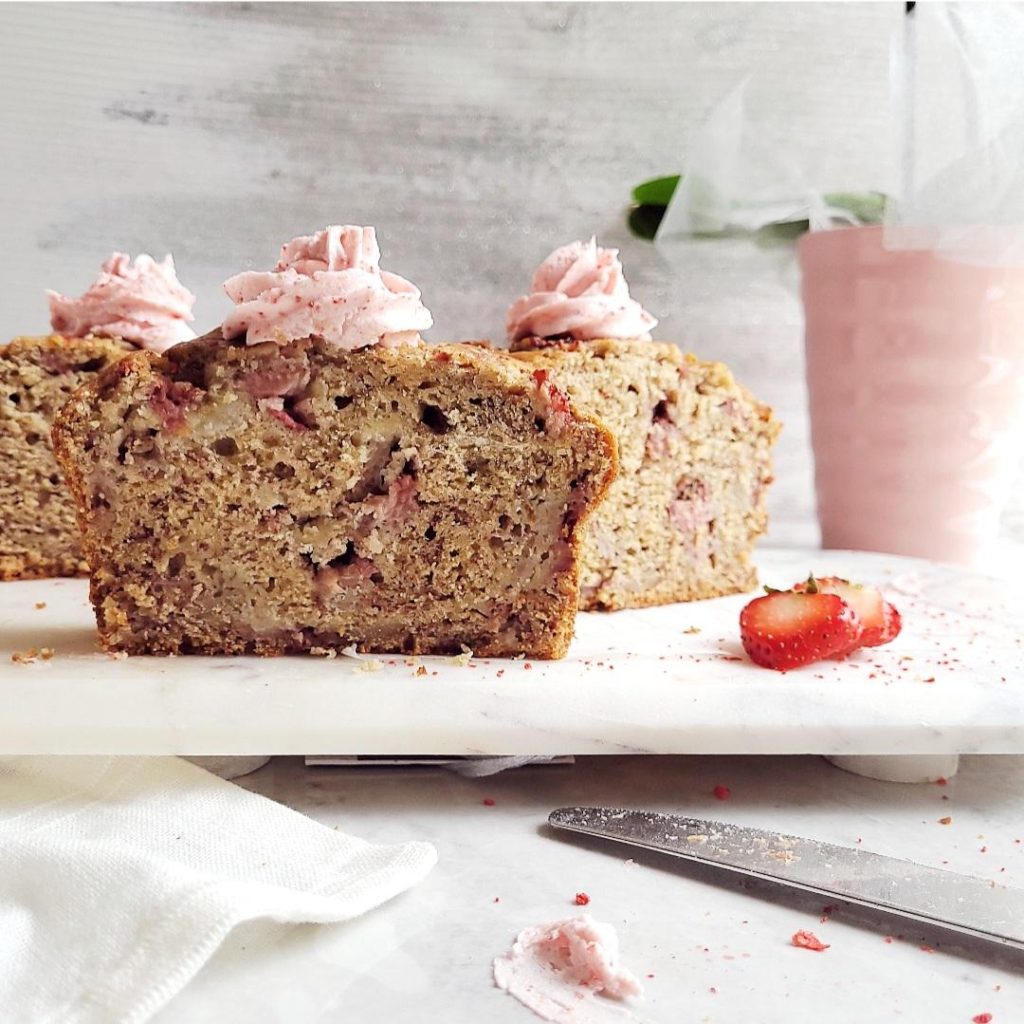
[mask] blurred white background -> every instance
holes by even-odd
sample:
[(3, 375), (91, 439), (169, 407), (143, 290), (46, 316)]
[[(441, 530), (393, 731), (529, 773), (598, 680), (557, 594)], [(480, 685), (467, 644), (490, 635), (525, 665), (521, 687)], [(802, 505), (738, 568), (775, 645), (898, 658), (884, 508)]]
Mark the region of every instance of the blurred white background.
[[(670, 264), (652, 244), (630, 238), (623, 217), (633, 183), (682, 168), (692, 131), (744, 75), (753, 74), (752, 105), (770, 135), (805, 167), (809, 185), (827, 190), (885, 188), (892, 179), (888, 68), (890, 40), (903, 10), (899, 3), (421, 4), (36, 4), (0, 6), (0, 206), (2, 221), (0, 334), (39, 333), (48, 327), (43, 288), (79, 292), (111, 249), (174, 253), (180, 277), (198, 296), (196, 328), (215, 326), (228, 307), (219, 282), (243, 267), (270, 267), (282, 241), (334, 221), (377, 225), (387, 267), (417, 282), (435, 318), (434, 338), (501, 337), (505, 306), (526, 287), (532, 267), (556, 244), (596, 232), (603, 243), (618, 245), (635, 294), (662, 322), (656, 333), (704, 357), (724, 360), (785, 422), (771, 502), (773, 543), (816, 543), (796, 270), (791, 247), (764, 248), (745, 238), (693, 242)], [(1005, 521), (1007, 532), (1024, 540), (1024, 494), (1019, 492)]]

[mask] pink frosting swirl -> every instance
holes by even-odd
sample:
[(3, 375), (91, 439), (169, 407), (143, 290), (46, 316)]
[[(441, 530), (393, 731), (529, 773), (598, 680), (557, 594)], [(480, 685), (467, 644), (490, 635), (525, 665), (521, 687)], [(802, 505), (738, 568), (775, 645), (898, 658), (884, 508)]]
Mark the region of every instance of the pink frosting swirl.
[(51, 290), (47, 291), (53, 331), (68, 337), (80, 338), (91, 334), (117, 337), (155, 352), (162, 352), (176, 343), (197, 337), (187, 324), (193, 320), (192, 309), (196, 298), (177, 279), (172, 257), (168, 255), (159, 263), (147, 254), (140, 254), (133, 262), (127, 254), (114, 252), (102, 266), (100, 275), (81, 297), (71, 298)]
[(268, 341), (282, 342), (314, 336), (348, 351), (376, 344), (392, 345), (419, 341), (419, 332), (433, 325), (431, 314), (421, 302), (419, 290), (407, 280), (379, 268), (380, 254), (373, 227), (330, 226), (312, 236), (299, 237), (284, 245), (274, 272), (244, 272), (225, 281), (224, 290), (237, 305), (222, 324), (223, 337), (230, 339), (244, 335), (249, 346)]
[(531, 285), (531, 293), (516, 300), (509, 309), (507, 317), (508, 337), (513, 341), (528, 337), (546, 338), (564, 336), (580, 340), (604, 338), (635, 338), (650, 340), (650, 331), (658, 321), (630, 297), (617, 250), (597, 247), (595, 238), (587, 242), (578, 241), (556, 249), (536, 270)]

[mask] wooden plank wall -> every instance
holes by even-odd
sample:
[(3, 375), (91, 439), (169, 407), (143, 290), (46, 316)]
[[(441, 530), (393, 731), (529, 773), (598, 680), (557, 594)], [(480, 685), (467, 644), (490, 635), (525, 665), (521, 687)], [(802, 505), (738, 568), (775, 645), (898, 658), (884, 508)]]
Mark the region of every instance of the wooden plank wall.
[[(889, 177), (888, 47), (900, 14), (896, 3), (140, 4), (6, 4), (0, 7), (0, 286), (0, 334), (39, 332), (47, 325), (42, 289), (81, 290), (110, 249), (175, 253), (181, 278), (198, 294), (199, 328), (213, 326), (228, 308), (219, 284), (231, 271), (270, 265), (281, 241), (329, 222), (373, 223), (381, 233), (387, 266), (417, 282), (435, 316), (434, 338), (501, 337), (504, 307), (525, 287), (532, 266), (555, 244), (594, 233), (620, 247), (634, 292), (662, 320), (658, 333), (705, 357), (723, 360), (786, 421), (772, 503), (774, 542), (816, 541), (803, 381), (800, 314), (791, 249), (762, 249), (745, 239), (694, 242), (667, 256), (627, 234), (622, 217), (632, 183), (680, 168), (696, 125), (744, 75), (752, 74), (752, 113), (775, 144), (820, 188), (884, 187)], [(1024, 502), (1019, 495), (1007, 523), (1024, 538)]]

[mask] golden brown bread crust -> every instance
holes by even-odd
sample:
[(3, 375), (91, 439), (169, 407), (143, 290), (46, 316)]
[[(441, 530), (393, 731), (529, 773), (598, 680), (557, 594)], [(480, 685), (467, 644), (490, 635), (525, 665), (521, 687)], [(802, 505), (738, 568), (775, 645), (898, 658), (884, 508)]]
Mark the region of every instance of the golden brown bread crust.
[(97, 337), (70, 339), (57, 335), (38, 337), (19, 337), (0, 347), (0, 520), (0, 580), (25, 579), (82, 575), (88, 571), (80, 547), (72, 497), (67, 492), (51, 448), (50, 433), (53, 417), (75, 388), (133, 349), (129, 344), (113, 339)]
[(754, 541), (766, 529), (765, 490), (771, 481), (771, 448), (781, 428), (768, 407), (754, 399), (723, 364), (702, 361), (670, 344), (636, 340), (603, 339), (590, 341), (527, 338), (512, 345), (512, 358), (547, 370), (581, 410), (604, 419), (619, 443), (620, 472), (587, 528), (582, 551), (581, 608), (595, 610), (634, 608), (717, 596), (752, 589), (757, 581), (751, 558)]
[(76, 500), (85, 549), (93, 569), (91, 594), (104, 646), (133, 653), (277, 654), (357, 645), (368, 652), (458, 653), (464, 645), (482, 656), (562, 657), (571, 640), (578, 597), (580, 527), (609, 487), (615, 467), (615, 441), (603, 424), (577, 413), (543, 375), (486, 350), (464, 345), (405, 346), (344, 352), (314, 340), (246, 347), (210, 336), (180, 345), (163, 357), (134, 354), (75, 394), (54, 425), (54, 447)]

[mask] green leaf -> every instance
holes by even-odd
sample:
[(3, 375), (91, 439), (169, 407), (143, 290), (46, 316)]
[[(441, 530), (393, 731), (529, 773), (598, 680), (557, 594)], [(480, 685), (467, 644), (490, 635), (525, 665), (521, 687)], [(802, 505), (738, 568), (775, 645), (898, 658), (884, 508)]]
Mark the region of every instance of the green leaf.
[(628, 225), (633, 234), (642, 239), (653, 240), (665, 212), (665, 207), (660, 205), (640, 205), (630, 208), (628, 215)]
[(638, 185), (633, 189), (632, 196), (634, 203), (642, 206), (646, 205), (667, 207), (682, 176), (677, 174), (648, 180)]
[(865, 224), (880, 223), (884, 216), (887, 199), (885, 193), (875, 192), (865, 193), (828, 193), (823, 196), (826, 203), (830, 206), (847, 211), (857, 218), (860, 223)]
[[(632, 196), (635, 204), (628, 212), (628, 226), (635, 236), (648, 240), (654, 239), (665, 212), (681, 179), (682, 175), (671, 175), (645, 181), (633, 189)], [(884, 218), (887, 195), (879, 192), (854, 193), (850, 192), (825, 193), (822, 197), (828, 206), (845, 211), (862, 224), (879, 224)], [(755, 237), (760, 244), (776, 244), (794, 240), (810, 228), (806, 217), (791, 221), (782, 221), (767, 225), (755, 232)]]
[(775, 242), (791, 242), (809, 230), (810, 225), (807, 219), (776, 222), (764, 226), (755, 233), (758, 240), (768, 243)]

